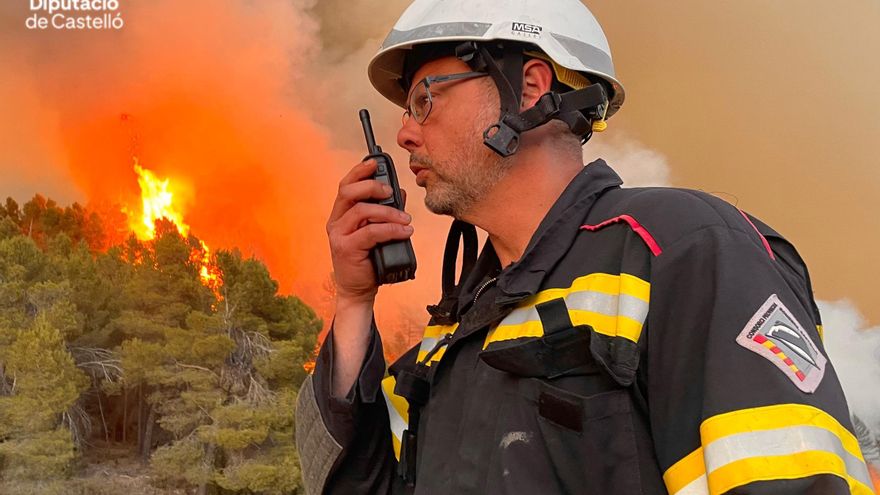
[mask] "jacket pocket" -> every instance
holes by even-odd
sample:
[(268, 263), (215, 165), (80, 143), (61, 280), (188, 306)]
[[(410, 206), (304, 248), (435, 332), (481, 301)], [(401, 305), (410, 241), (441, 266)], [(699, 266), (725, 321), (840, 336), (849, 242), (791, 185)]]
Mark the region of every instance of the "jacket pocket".
[(580, 326), (561, 330), (542, 338), (481, 352), (481, 359), (491, 367), (504, 372), (501, 378), (506, 392), (502, 395), (495, 430), (486, 489), (487, 494), (547, 493), (641, 495), (637, 444), (630, 393), (609, 375), (590, 353), (589, 346), (591, 328)]
[(576, 375), (598, 373), (599, 367), (591, 355), (589, 349), (591, 330), (589, 326), (583, 325), (568, 328), (527, 342), (493, 348), (480, 353), (480, 358), (491, 367), (520, 376), (554, 378), (565, 375)]

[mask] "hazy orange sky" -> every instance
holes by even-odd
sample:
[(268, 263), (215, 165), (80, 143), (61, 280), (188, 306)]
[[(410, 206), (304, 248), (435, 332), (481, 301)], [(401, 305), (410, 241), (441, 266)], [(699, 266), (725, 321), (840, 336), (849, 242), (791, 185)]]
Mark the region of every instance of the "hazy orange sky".
[[(239, 246), (266, 261), (286, 292), (294, 291), (316, 306), (326, 304), (322, 287), (330, 273), (324, 224), (339, 177), (365, 153), (356, 114), (363, 105), (371, 110), (379, 141), (396, 159), (415, 219), (418, 281), (383, 290), (381, 301), (389, 315), (417, 311), (438, 297), (440, 244), (449, 221), (427, 213), (395, 141), (399, 110), (380, 98), (367, 83), (365, 66), (407, 1), (275, 0), (120, 1), (124, 29), (89, 32), (27, 30), (28, 0), (9, 0), (0, 5), (0, 195), (25, 201), (36, 192), (67, 202), (137, 201), (137, 184), (131, 158), (178, 184), (187, 220), (195, 234), (215, 247)], [(587, 145), (584, 157), (603, 156), (633, 184), (663, 184), (711, 191), (765, 220), (795, 243), (810, 266), (817, 298), (825, 300), (849, 299), (874, 325), (880, 321), (872, 280), (880, 280), (880, 264), (874, 255), (880, 238), (880, 222), (875, 212), (880, 185), (880, 68), (880, 1), (858, 0), (833, 5), (812, 0), (713, 2), (687, 0), (675, 3), (635, 0), (627, 2), (587, 2), (608, 34), (619, 78), (627, 88), (627, 101), (606, 132)]]

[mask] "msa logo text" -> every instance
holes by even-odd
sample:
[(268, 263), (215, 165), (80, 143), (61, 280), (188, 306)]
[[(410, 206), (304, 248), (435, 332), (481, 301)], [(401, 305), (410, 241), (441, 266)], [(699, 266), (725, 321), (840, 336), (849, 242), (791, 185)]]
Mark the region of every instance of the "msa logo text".
[(515, 22), (512, 25), (512, 30), (513, 34), (523, 35), (536, 38), (540, 37), (542, 30), (541, 26), (523, 23)]

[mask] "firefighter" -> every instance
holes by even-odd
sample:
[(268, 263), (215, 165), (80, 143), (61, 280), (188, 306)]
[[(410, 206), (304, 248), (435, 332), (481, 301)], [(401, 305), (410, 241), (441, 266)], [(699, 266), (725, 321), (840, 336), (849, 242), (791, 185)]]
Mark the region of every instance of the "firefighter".
[[(806, 267), (793, 246), (767, 225), (729, 204), (699, 191), (665, 188), (623, 188), (617, 174), (601, 159), (583, 166), (581, 146), (620, 109), (626, 93), (616, 77), (606, 37), (592, 14), (578, 0), (415, 0), (398, 21), (367, 69), (374, 88), (405, 111), (397, 143), (410, 153), (410, 166), (432, 212), (453, 217), (444, 260), (442, 296), (430, 313), (422, 342), (395, 362), (386, 364), (372, 311), (378, 289), (368, 253), (377, 243), (408, 238), (414, 233), (408, 214), (370, 202), (390, 195), (372, 176), (375, 163), (359, 163), (342, 179), (327, 227), (337, 285), (336, 315), (312, 374), (301, 387), (297, 408), (297, 438), (304, 482), (310, 494), (713, 494), (873, 494), (840, 384), (823, 348), (821, 323)], [(489, 234), (478, 256), (475, 225)]]

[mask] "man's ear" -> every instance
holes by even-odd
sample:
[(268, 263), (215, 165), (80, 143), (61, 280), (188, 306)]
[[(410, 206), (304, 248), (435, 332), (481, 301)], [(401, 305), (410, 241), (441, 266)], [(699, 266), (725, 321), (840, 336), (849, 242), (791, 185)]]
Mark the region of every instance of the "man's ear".
[(540, 97), (549, 92), (553, 81), (553, 71), (549, 64), (545, 61), (538, 59), (532, 59), (524, 62), (523, 71), (522, 104), (521, 111), (525, 110), (534, 106)]

